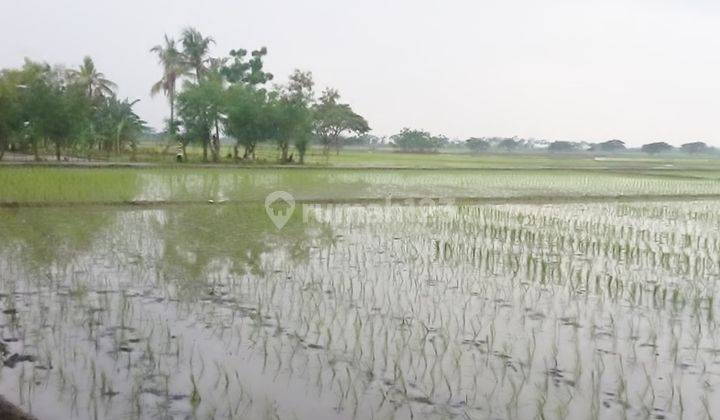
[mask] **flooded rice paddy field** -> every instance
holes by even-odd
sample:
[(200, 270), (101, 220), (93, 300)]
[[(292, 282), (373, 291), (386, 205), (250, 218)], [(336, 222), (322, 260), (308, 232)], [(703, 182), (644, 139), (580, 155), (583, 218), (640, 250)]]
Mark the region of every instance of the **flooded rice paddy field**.
[(720, 171), (682, 171), (657, 169), (636, 171), (600, 170), (450, 170), (381, 170), (321, 169), (277, 169), (197, 168), (193, 170), (170, 168), (143, 169), (108, 168), (11, 167), (0, 170), (0, 206), (33, 204), (40, 205), (67, 204), (153, 202), (192, 203), (210, 200), (235, 202), (263, 201), (268, 194), (279, 189), (291, 192), (298, 201), (351, 201), (389, 197), (399, 198), (444, 197), (479, 199), (555, 198), (570, 199), (601, 197), (687, 197), (720, 199)]
[(0, 337), (6, 357), (0, 375), (0, 393), (42, 419), (151, 418), (281, 418), (285, 419), (360, 418), (703, 418), (720, 414), (720, 337), (716, 320), (718, 279), (720, 275), (720, 201), (633, 203), (400, 205), (320, 204), (299, 209), (281, 231), (268, 220), (263, 204), (185, 205), (152, 207), (98, 206), (0, 209)]

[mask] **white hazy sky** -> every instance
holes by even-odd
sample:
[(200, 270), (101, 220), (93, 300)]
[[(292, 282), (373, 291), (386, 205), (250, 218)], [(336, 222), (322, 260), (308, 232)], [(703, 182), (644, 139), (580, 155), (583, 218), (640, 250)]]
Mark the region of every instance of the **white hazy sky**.
[(700, 139), (720, 147), (720, 3), (712, 0), (525, 0), (470, 1), (378, 0), (253, 0), (203, 1), (175, 0), (0, 0), (0, 67), (19, 67), (25, 57), (76, 67), (84, 55), (91, 55), (102, 72), (119, 84), (119, 96), (142, 99), (135, 109), (152, 125), (159, 127), (169, 110), (163, 97), (149, 98), (149, 89), (162, 73), (149, 49), (162, 41), (163, 34), (177, 34), (184, 26), (194, 26), (217, 40), (211, 55), (226, 55), (230, 49), (268, 46), (267, 68), (282, 82), (293, 68), (312, 70), (318, 87), (338, 87), (344, 99), (368, 119), (376, 134), (391, 134), (406, 126), (460, 138), (472, 136), (511, 136), (594, 141), (620, 137), (632, 144), (662, 140), (677, 144)]

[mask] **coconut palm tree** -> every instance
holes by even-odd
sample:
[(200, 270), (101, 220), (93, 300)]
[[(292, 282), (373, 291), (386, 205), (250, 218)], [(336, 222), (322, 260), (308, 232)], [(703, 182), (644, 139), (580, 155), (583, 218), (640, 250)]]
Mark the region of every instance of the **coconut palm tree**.
[(165, 35), (164, 41), (164, 45), (157, 45), (149, 51), (157, 54), (159, 63), (163, 66), (163, 77), (151, 87), (151, 95), (154, 96), (162, 91), (166, 96), (170, 104), (170, 119), (169, 121), (170, 133), (175, 133), (175, 123), (174, 119), (175, 109), (175, 99), (177, 83), (181, 77), (187, 75), (187, 69), (183, 55), (178, 49), (175, 40)]
[(105, 78), (105, 75), (97, 70), (91, 57), (85, 56), (82, 64), (77, 70), (73, 69), (68, 72), (71, 80), (81, 86), (85, 89), (87, 96), (91, 98), (99, 98), (112, 97), (115, 95), (114, 90), (118, 87), (115, 83)]
[(210, 37), (204, 37), (196, 28), (188, 27), (183, 30), (182, 35), (183, 55), (186, 66), (195, 72), (196, 80), (198, 83), (207, 70), (206, 63), (210, 45), (215, 43), (214, 39)]

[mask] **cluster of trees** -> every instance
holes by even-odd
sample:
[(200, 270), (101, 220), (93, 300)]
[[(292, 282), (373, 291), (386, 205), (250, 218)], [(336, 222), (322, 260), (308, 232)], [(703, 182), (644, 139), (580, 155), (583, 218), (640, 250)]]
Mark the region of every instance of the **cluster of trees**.
[(410, 152), (436, 152), (441, 148), (445, 146), (449, 143), (449, 138), (442, 136), (434, 136), (425, 131), (406, 128), (402, 128), (401, 132), (390, 137), (391, 143), (393, 146), (403, 151)]
[[(630, 149), (624, 141), (615, 139), (603, 142), (597, 143), (562, 141), (550, 141), (512, 137), (472, 137), (462, 141), (458, 140), (450, 140), (446, 137), (441, 135), (434, 136), (425, 131), (406, 128), (399, 133), (390, 137), (390, 145), (400, 150), (410, 152), (436, 152), (443, 148), (449, 149), (468, 150), (474, 153), (491, 152), (503, 153), (512, 152), (531, 152), (546, 151), (552, 153), (587, 152), (604, 153), (619, 153), (635, 150), (650, 154), (656, 154), (672, 152), (680, 152), (690, 154), (714, 153), (716, 149), (703, 142), (693, 142), (684, 144), (677, 148), (665, 142), (656, 142), (647, 144), (637, 149)], [(384, 139), (366, 135), (347, 140), (356, 144), (370, 146), (384, 144)]]
[(714, 148), (703, 142), (693, 142), (684, 144), (678, 148), (664, 142), (656, 142), (644, 145), (638, 149), (630, 149), (624, 141), (615, 139), (598, 143), (559, 141), (549, 141), (511, 137), (472, 137), (463, 141), (451, 140), (442, 135), (434, 135), (422, 130), (403, 128), (401, 132), (390, 137), (388, 143), (384, 143), (386, 139), (366, 134), (345, 138), (345, 144), (373, 147), (387, 144), (401, 151), (420, 153), (438, 152), (441, 148), (450, 149), (457, 148), (475, 153), (490, 152), (531, 152), (546, 151), (552, 153), (585, 152), (606, 153), (617, 153), (635, 150), (650, 154), (658, 154), (676, 151), (691, 154), (699, 154), (716, 152)]
[(646, 153), (653, 154), (666, 153), (668, 152), (679, 151), (690, 154), (701, 154), (713, 152), (716, 150), (703, 142), (693, 142), (684, 144), (677, 148), (665, 142), (654, 142), (642, 146), (641, 151)]
[[(161, 79), (151, 87), (151, 95), (165, 94), (170, 106), (170, 113), (163, 135), (179, 142), (185, 160), (187, 144), (194, 143), (202, 145), (204, 160), (220, 160), (221, 136), (228, 136), (235, 140), (232, 158), (253, 160), (258, 142), (271, 141), (277, 145), (280, 162), (294, 161), (294, 146), (301, 164), (313, 139), (321, 144), (327, 155), (332, 148), (338, 152), (347, 136), (364, 136), (370, 129), (368, 123), (347, 104), (341, 102), (338, 90), (327, 88), (316, 98), (312, 73), (295, 70), (285, 84), (268, 86), (274, 75), (265, 71), (263, 62), (268, 50), (264, 47), (250, 52), (243, 49), (232, 49), (226, 57), (210, 57), (209, 52), (215, 41), (192, 27), (182, 31), (178, 41), (166, 35), (163, 43), (152, 48), (163, 70)], [(45, 150), (52, 149), (59, 161), (63, 153), (83, 154), (95, 150), (110, 152), (136, 151), (138, 138), (147, 133), (146, 123), (132, 110), (137, 101), (117, 99), (115, 84), (98, 71), (91, 58), (86, 57), (78, 69), (70, 69), (27, 60), (22, 68), (2, 70), (0, 74), (0, 159), (8, 149), (34, 154), (38, 160)]]
[[(477, 153), (490, 150), (506, 152), (521, 151), (532, 151), (545, 150), (552, 153), (585, 152), (617, 153), (631, 150), (624, 141), (615, 139), (598, 143), (559, 141), (548, 142), (515, 138), (494, 138), (469, 138), (463, 142), (466, 148)], [(684, 144), (677, 148), (665, 142), (654, 142), (642, 146), (639, 150), (649, 154), (657, 154), (677, 151), (690, 154), (714, 153), (715, 149), (702, 142), (693, 142)]]
[(151, 89), (152, 94), (165, 93), (171, 106), (166, 132), (179, 141), (185, 159), (187, 144), (192, 143), (202, 144), (204, 162), (210, 157), (214, 162), (220, 159), (220, 137), (224, 134), (234, 139), (233, 158), (237, 160), (254, 160), (256, 146), (261, 142), (270, 141), (275, 143), (279, 152), (279, 160), (284, 163), (294, 161), (293, 146), (298, 154), (298, 161), (302, 163), (311, 142), (315, 139), (321, 144), (326, 155), (333, 148), (339, 153), (344, 137), (350, 135), (362, 135), (370, 130), (368, 123), (347, 104), (341, 103), (338, 90), (327, 88), (316, 98), (311, 72), (295, 70), (286, 83), (267, 86), (273, 79), (273, 74), (265, 71), (263, 61), (268, 52), (265, 47), (249, 52), (243, 49), (232, 49), (227, 57), (209, 57), (209, 50), (214, 41), (192, 28), (185, 28), (178, 41), (165, 35), (164, 43), (150, 50), (156, 54), (163, 69), (162, 77)]
[(342, 143), (347, 146), (352, 146), (363, 147), (373, 149), (386, 144), (386, 138), (366, 133), (364, 134), (356, 135), (347, 137), (342, 140)]
[[(368, 134), (370, 128), (367, 121), (341, 100), (337, 90), (328, 87), (317, 96), (311, 72), (295, 70), (284, 84), (271, 84), (275, 77), (264, 69), (264, 60), (268, 52), (265, 47), (254, 50), (232, 49), (225, 57), (210, 57), (210, 49), (215, 41), (193, 28), (185, 28), (177, 40), (166, 35), (163, 42), (150, 50), (162, 65), (162, 77), (151, 88), (151, 95), (164, 94), (168, 99), (170, 111), (163, 135), (179, 143), (183, 159), (187, 159), (186, 148), (190, 143), (201, 144), (203, 160), (220, 161), (222, 136), (234, 139), (231, 158), (238, 160), (256, 160), (256, 146), (263, 141), (276, 144), (280, 163), (298, 161), (302, 164), (310, 144), (317, 141), (327, 156), (333, 149), (337, 154), (345, 144), (374, 147), (386, 144), (385, 139)], [(119, 99), (116, 94), (117, 86), (98, 70), (90, 57), (85, 57), (81, 65), (73, 69), (27, 60), (21, 68), (0, 70), (0, 159), (8, 149), (34, 154), (38, 160), (41, 153), (51, 149), (59, 161), (63, 153), (84, 154), (95, 150), (108, 153), (136, 150), (138, 138), (148, 133), (145, 123), (132, 109), (138, 100)], [(461, 142), (420, 130), (405, 128), (389, 138), (389, 145), (406, 152), (434, 152), (447, 147), (463, 147), (473, 152), (496, 151), (507, 152), (541, 150), (557, 153), (586, 151), (608, 153), (622, 152), (629, 149), (622, 140), (614, 140), (598, 143), (541, 140), (497, 137), (471, 138)], [(639, 150), (651, 154), (678, 151), (695, 154), (713, 152), (713, 148), (701, 142), (688, 143), (676, 148), (663, 141), (643, 145)]]
[(116, 85), (99, 72), (90, 57), (85, 57), (82, 65), (75, 69), (68, 69), (43, 63), (26, 60), (22, 68), (1, 70), (0, 75), (0, 159), (8, 149), (33, 153), (36, 159), (40, 159), (40, 153), (52, 148), (57, 160), (61, 159), (63, 152), (71, 150), (75, 153), (85, 153), (95, 149), (110, 152), (130, 147), (134, 149), (137, 139), (145, 129), (145, 123), (132, 109), (136, 101), (118, 99), (115, 93)]
[(526, 149), (532, 149), (535, 145), (534, 140), (528, 140), (515, 137), (510, 138), (498, 137), (479, 138), (475, 137), (466, 140), (465, 144), (467, 148), (474, 152), (481, 152), (490, 150), (490, 149), (507, 152), (511, 152)]

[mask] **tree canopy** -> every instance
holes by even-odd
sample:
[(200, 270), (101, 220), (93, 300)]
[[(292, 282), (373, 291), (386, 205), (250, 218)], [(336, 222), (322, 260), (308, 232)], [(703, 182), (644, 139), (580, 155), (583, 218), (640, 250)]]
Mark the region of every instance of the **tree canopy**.
[(391, 136), (392, 145), (404, 151), (409, 152), (436, 152), (444, 143), (447, 139), (440, 136), (433, 136), (427, 131), (413, 129), (407, 128), (403, 128), (400, 133)]
[(343, 135), (361, 135), (367, 133), (370, 129), (368, 122), (361, 116), (354, 112), (348, 104), (339, 103), (340, 96), (337, 90), (328, 88), (322, 94), (318, 102), (314, 107), (314, 126), (315, 132), (323, 147), (324, 152), (327, 154), (330, 148), (334, 147), (338, 155), (342, 144)]
[(685, 153), (694, 154), (710, 153), (713, 149), (704, 142), (692, 142), (688, 143), (682, 145), (680, 149)]
[[(226, 57), (211, 57), (209, 48), (215, 42), (212, 38), (203, 36), (197, 29), (187, 28), (180, 35), (182, 48), (178, 49), (173, 38), (165, 36), (165, 44), (154, 47), (151, 51), (157, 54), (164, 71), (163, 78), (152, 87), (154, 93), (165, 92), (171, 105), (168, 133), (173, 134), (180, 128), (179, 139), (183, 148), (192, 141), (203, 146), (203, 159), (207, 160), (209, 149), (213, 154), (213, 159), (218, 161), (221, 133), (234, 138), (233, 159), (255, 160), (255, 148), (259, 142), (270, 141), (276, 143), (279, 154), (278, 160), (283, 163), (294, 161), (294, 155), (289, 151), (292, 145), (297, 150), (299, 163), (303, 163), (306, 152), (313, 138), (319, 138), (326, 147), (332, 144), (339, 150), (343, 135), (360, 135), (370, 130), (367, 121), (353, 111), (349, 104), (341, 104), (336, 89), (326, 89), (317, 101), (315, 97), (313, 76), (310, 72), (297, 70), (291, 73), (286, 83), (267, 88), (266, 84), (274, 79), (273, 74), (265, 70), (263, 62), (269, 51), (264, 47), (251, 51), (241, 48), (230, 50)], [(176, 85), (181, 78), (186, 80), (178, 91)]]
[(0, 75), (0, 158), (11, 142), (15, 149), (31, 151), (40, 160), (40, 149), (50, 145), (59, 161), (63, 152), (84, 153), (94, 148), (119, 151), (127, 145), (134, 145), (136, 139), (146, 129), (145, 124), (131, 108), (138, 101), (120, 100), (115, 95), (116, 85), (97, 69), (91, 57), (85, 57), (80, 68), (67, 70), (61, 67), (27, 60), (21, 69), (4, 70)]
[(641, 151), (645, 153), (651, 154), (655, 154), (664, 153), (674, 150), (674, 147), (669, 144), (665, 142), (656, 142), (652, 143), (646, 144), (641, 147)]
[(614, 139), (608, 141), (602, 142), (595, 145), (591, 148), (592, 151), (607, 152), (618, 152), (627, 150), (625, 142), (621, 140)]
[(548, 151), (554, 153), (571, 152), (579, 150), (579, 146), (577, 143), (566, 141), (553, 141), (548, 147)]
[(235, 159), (239, 160), (239, 147), (244, 146), (243, 160), (255, 159), (255, 148), (259, 142), (272, 137), (273, 133), (273, 127), (271, 103), (265, 90), (258, 90), (251, 87), (238, 84), (231, 87), (227, 93), (227, 101), (225, 129), (227, 134), (236, 139), (233, 155)]
[(483, 138), (479, 138), (473, 137), (465, 140), (465, 144), (467, 148), (476, 153), (488, 150), (491, 145), (489, 141)]
[(83, 64), (76, 70), (69, 70), (68, 75), (71, 81), (76, 84), (85, 91), (86, 95), (90, 98), (98, 98), (100, 99), (114, 96), (117, 85), (113, 82), (107, 79), (104, 74), (97, 70), (91, 57), (87, 56), (83, 60)]

